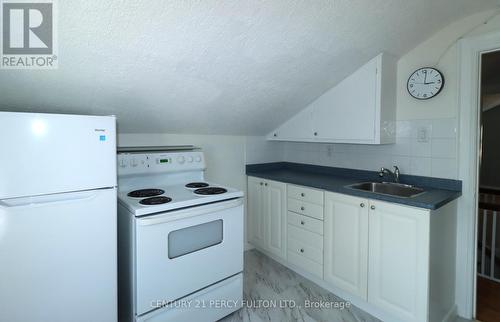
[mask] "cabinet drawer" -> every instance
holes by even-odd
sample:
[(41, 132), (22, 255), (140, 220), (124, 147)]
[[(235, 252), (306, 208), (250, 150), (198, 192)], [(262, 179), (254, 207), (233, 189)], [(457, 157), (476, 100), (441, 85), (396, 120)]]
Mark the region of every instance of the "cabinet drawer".
[(288, 224), (287, 230), (287, 234), (288, 238), (296, 240), (302, 243), (318, 249), (323, 249), (323, 236), (313, 233), (304, 229), (299, 228), (292, 225)]
[(289, 211), (288, 214), (287, 218), (288, 224), (294, 225), (295, 226), (312, 232), (321, 235), (323, 235), (323, 221), (319, 220), (305, 216)]
[(292, 251), (288, 251), (287, 255), (287, 259), (289, 263), (298, 267), (310, 273), (319, 277), (319, 278), (323, 278), (323, 265), (311, 260)]
[(318, 219), (323, 220), (323, 206), (291, 198), (288, 198), (287, 205), (288, 210), (296, 213), (311, 217)]
[(322, 190), (318, 190), (301, 186), (292, 185), (288, 184), (288, 197), (303, 201), (309, 202), (321, 205), (323, 205), (324, 192)]
[(287, 248), (289, 252), (294, 252), (299, 255), (307, 258), (319, 264), (323, 264), (323, 250), (309, 245), (305, 243), (292, 238), (288, 238), (287, 244)]

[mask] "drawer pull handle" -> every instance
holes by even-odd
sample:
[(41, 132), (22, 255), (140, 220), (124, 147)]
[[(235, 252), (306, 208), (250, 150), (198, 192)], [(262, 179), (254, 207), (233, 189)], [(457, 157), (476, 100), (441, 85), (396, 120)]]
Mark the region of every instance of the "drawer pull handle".
[(301, 196), (304, 197), (305, 197), (305, 193), (301, 193)]
[(305, 209), (305, 207), (303, 206), (300, 208), (303, 212)]
[(366, 204), (362, 203), (361, 202), (360, 207), (364, 208), (362, 207), (365, 207), (365, 205)]
[(371, 210), (375, 210), (377, 208), (373, 205), (369, 208), (371, 208)]
[(304, 249), (302, 247), (300, 250), (301, 253), (304, 253)]
[(303, 221), (300, 222), (301, 225), (305, 225), (305, 222)]

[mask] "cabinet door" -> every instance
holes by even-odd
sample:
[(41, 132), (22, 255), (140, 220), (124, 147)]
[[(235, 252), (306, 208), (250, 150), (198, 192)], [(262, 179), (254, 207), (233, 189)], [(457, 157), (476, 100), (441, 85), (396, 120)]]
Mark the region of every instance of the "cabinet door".
[(267, 245), (266, 249), (275, 255), (284, 259), (286, 256), (286, 227), (287, 223), (286, 218), (286, 184), (273, 181), (266, 181), (264, 185), (265, 190), (264, 203), (266, 210)]
[(368, 200), (339, 194), (329, 193), (325, 193), (324, 245), (324, 279), (334, 286), (366, 299), (367, 295), (368, 261)]
[(308, 141), (312, 141), (314, 136), (313, 137), (312, 114), (312, 110), (304, 109), (294, 116), (275, 131), (271, 133), (268, 137), (271, 140), (289, 140)]
[(428, 321), (428, 306), (429, 238), (429, 211), (381, 202), (370, 202), (369, 225), (369, 270), (368, 301), (373, 304), (383, 309), (404, 321)]
[(369, 142), (375, 140), (376, 124), (379, 119), (377, 108), (377, 69), (378, 57), (369, 62), (329, 91), (312, 103), (313, 107), (313, 116), (314, 132), (316, 132), (316, 138), (340, 142)]
[(252, 177), (248, 177), (248, 217), (247, 221), (248, 225), (248, 238), (249, 242), (259, 247), (265, 248), (266, 240), (265, 242), (266, 228), (266, 220), (264, 202), (264, 180), (259, 178)]

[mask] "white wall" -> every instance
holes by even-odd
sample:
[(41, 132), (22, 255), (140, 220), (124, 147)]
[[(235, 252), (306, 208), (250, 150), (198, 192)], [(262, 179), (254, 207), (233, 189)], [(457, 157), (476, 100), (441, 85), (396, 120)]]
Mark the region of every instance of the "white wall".
[[(346, 167), (370, 170), (375, 170), (382, 166), (387, 167), (398, 165), (403, 173), (454, 179), (458, 178), (458, 101), (458, 57), (457, 40), (464, 35), (480, 34), (500, 29), (500, 18), (496, 17), (484, 25), (485, 21), (497, 12), (489, 11), (470, 16), (447, 27), (416, 47), (401, 58), (398, 63), (397, 111), (397, 141), (395, 145), (379, 146), (341, 144), (309, 144), (288, 142), (284, 144), (284, 161), (307, 163), (329, 166)], [(420, 101), (412, 98), (408, 95), (406, 87), (407, 78), (414, 70), (424, 66), (434, 66), (443, 72), (445, 79), (445, 86), (442, 92), (436, 97), (427, 101)], [(424, 140), (417, 138), (420, 129), (426, 129), (428, 139)]]

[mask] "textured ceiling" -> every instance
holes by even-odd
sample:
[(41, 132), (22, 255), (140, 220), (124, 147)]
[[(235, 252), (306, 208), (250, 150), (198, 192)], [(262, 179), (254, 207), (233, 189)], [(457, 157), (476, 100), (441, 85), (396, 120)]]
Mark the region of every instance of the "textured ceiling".
[(497, 0), (361, 0), (299, 1), (293, 0), (245, 1), (179, 0), (175, 1), (59, 0), (59, 69), (46, 71), (36, 70), (0, 70), (0, 109), (7, 110), (117, 115), (120, 133), (143, 132), (242, 134), (265, 134), (295, 113), (381, 51), (402, 55), (451, 22), (467, 15), (494, 7)]

